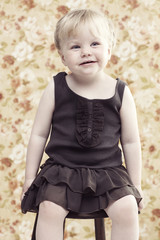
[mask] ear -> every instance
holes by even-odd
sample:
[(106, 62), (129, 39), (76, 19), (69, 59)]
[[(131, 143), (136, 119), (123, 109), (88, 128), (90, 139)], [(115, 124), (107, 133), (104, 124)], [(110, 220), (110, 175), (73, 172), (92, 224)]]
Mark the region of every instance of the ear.
[(58, 52), (61, 58), (62, 63), (66, 66), (67, 66), (65, 62), (65, 58), (61, 50), (58, 51)]
[(108, 48), (108, 60), (110, 60), (111, 56), (111, 49)]

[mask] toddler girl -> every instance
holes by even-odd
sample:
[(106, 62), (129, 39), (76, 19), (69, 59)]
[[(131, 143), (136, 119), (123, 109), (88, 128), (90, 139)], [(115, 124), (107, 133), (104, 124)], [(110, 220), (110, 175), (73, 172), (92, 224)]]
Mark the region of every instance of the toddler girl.
[[(94, 10), (73, 10), (58, 21), (55, 32), (55, 43), (63, 63), (69, 68), (70, 73), (60, 72), (52, 79), (45, 90), (40, 102), (32, 130), (27, 152), (26, 171), (22, 197), (22, 213), (29, 211), (38, 213), (38, 218), (36, 226), (36, 236), (32, 235), (32, 239), (41, 240), (63, 240), (63, 222), (69, 211), (81, 213), (92, 213), (104, 210), (112, 220), (112, 240), (138, 240), (138, 208), (142, 209), (141, 194), (141, 153), (135, 106), (131, 93), (125, 83), (119, 79), (114, 79), (105, 73), (106, 64), (110, 58), (112, 49), (115, 43), (114, 31), (110, 22), (101, 14)], [(50, 156), (41, 167), (41, 171), (37, 174), (44, 150)], [(119, 142), (121, 143), (126, 167), (122, 166), (122, 156)], [(50, 137), (47, 146), (45, 146), (50, 133)]]

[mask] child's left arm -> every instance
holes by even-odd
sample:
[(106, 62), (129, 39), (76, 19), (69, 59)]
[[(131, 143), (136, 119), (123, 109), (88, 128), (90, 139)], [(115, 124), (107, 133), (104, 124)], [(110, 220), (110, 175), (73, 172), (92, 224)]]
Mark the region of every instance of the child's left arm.
[(129, 175), (132, 181), (135, 186), (139, 191), (142, 195), (141, 184), (141, 170), (142, 166), (141, 159), (141, 147), (139, 134), (137, 118), (136, 109), (134, 101), (131, 93), (128, 87), (125, 87), (124, 93), (121, 110), (120, 109), (121, 125), (121, 143), (125, 160), (126, 167)]

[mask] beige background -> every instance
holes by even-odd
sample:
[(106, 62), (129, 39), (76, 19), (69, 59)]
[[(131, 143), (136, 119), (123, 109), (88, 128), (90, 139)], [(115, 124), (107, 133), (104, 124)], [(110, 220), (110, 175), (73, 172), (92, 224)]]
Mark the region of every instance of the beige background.
[[(20, 195), (24, 177), (25, 158), (27, 143), (34, 117), (41, 94), (51, 77), (58, 72), (65, 70), (59, 58), (53, 42), (53, 33), (55, 25), (58, 19), (70, 9), (82, 7), (86, 8), (91, 7), (99, 9), (107, 14), (114, 22), (117, 32), (117, 46), (113, 53), (111, 60), (105, 70), (114, 77), (118, 77), (127, 82), (133, 94), (137, 108), (140, 133), (141, 137), (143, 157), (143, 178), (142, 183), (145, 199), (145, 207), (140, 216), (140, 240), (160, 240), (160, 152), (159, 148), (160, 144), (160, 73), (159, 69), (160, 63), (160, 0), (154, 0), (79, 0), (75, 1), (69, 0), (0, 0), (0, 69), (0, 128), (1, 134), (0, 141), (0, 239), (7, 240), (29, 240), (35, 215), (30, 213), (25, 215), (21, 214), (20, 209)], [(92, 220), (86, 221), (75, 221), (69, 220), (66, 227), (65, 240), (71, 240), (85, 239), (94, 240), (93, 224)], [(111, 223), (109, 219), (105, 220), (108, 237), (109, 236)]]

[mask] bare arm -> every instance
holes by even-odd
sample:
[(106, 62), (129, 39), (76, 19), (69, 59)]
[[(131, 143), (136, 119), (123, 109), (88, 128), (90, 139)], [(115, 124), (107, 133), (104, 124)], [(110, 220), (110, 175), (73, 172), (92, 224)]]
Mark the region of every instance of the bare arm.
[(54, 109), (55, 104), (54, 95), (54, 82), (52, 79), (51, 81), (46, 88), (41, 98), (39, 105), (34, 122), (29, 142), (27, 150), (26, 164), (25, 177), (25, 181), (24, 188), (23, 192), (25, 192), (29, 186), (30, 184), (34, 179), (36, 177), (43, 154), (45, 146), (50, 130), (52, 117)]
[(137, 120), (136, 109), (133, 98), (128, 87), (125, 87), (124, 95), (122, 105), (120, 112), (121, 120), (121, 142), (123, 150), (126, 166), (128, 172), (131, 179), (133, 183), (137, 188), (141, 187), (141, 148)]

